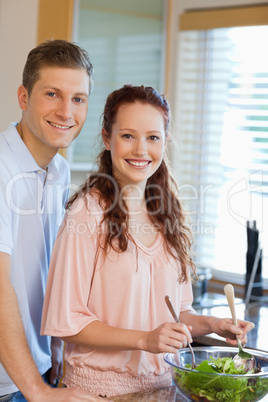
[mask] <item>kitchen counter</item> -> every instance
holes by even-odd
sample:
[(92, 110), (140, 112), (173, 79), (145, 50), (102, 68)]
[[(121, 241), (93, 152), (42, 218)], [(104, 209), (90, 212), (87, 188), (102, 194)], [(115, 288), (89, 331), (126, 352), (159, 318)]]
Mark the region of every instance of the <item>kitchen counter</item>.
[[(246, 307), (242, 299), (235, 299), (237, 318), (243, 319), (254, 322), (255, 327), (248, 335), (248, 342), (246, 346), (248, 348), (257, 349), (268, 352), (266, 330), (267, 326), (268, 308), (268, 302), (266, 301), (252, 302)], [(190, 401), (177, 391), (174, 385), (169, 387), (153, 390), (149, 392), (128, 394), (112, 397), (113, 402), (132, 402), (136, 401), (143, 402), (185, 402)], [(224, 318), (225, 317), (230, 317), (230, 311), (225, 296), (214, 294), (206, 294), (203, 298), (200, 304), (194, 306), (198, 314), (212, 315)], [(224, 340), (224, 339), (214, 334), (194, 338), (194, 342), (197, 344), (211, 346), (230, 346)], [(267, 399), (263, 399), (263, 401), (267, 401)]]
[(143, 402), (187, 402), (190, 400), (185, 397), (177, 390), (175, 386), (171, 386), (164, 388), (158, 389), (146, 392), (141, 392), (117, 396), (110, 398), (115, 402), (138, 402), (136, 401)]
[[(268, 352), (267, 333), (268, 301), (259, 301), (253, 302), (246, 306), (242, 299), (235, 299), (236, 313), (238, 319), (244, 319), (252, 322), (255, 324), (255, 328), (248, 334), (248, 341), (246, 345), (246, 348), (256, 349)], [(199, 305), (193, 305), (198, 314), (212, 315), (224, 318), (225, 317), (231, 317), (230, 311), (226, 299), (224, 295), (210, 294), (206, 294), (202, 301)], [(194, 338), (194, 342), (202, 345), (215, 346), (229, 346), (224, 339), (214, 334), (203, 336)]]
[(134, 401), (147, 402), (161, 402), (165, 401), (168, 402), (172, 402), (176, 401), (176, 391), (175, 386), (171, 386), (171, 387), (162, 388), (147, 392), (140, 392), (131, 394), (127, 394), (114, 397), (111, 398), (115, 402), (126, 402), (124, 401), (130, 402)]

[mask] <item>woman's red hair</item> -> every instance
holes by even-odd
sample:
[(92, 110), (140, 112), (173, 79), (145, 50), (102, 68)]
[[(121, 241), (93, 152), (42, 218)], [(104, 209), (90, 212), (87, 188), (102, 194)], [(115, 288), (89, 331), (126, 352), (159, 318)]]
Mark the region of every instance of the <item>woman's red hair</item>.
[[(189, 254), (191, 243), (191, 232), (185, 221), (185, 215), (178, 196), (178, 187), (169, 170), (164, 159), (156, 172), (148, 179), (145, 191), (145, 200), (148, 214), (152, 222), (163, 235), (167, 251), (180, 262), (181, 267), (180, 276), (180, 282), (188, 281), (188, 266), (194, 270), (194, 265)], [(104, 210), (103, 221), (106, 225), (107, 229), (103, 248), (106, 254), (111, 247), (119, 252), (123, 252), (127, 249), (129, 237), (127, 207), (122, 197), (119, 186), (113, 176), (111, 155), (109, 150), (104, 149), (97, 158), (98, 170), (92, 173), (82, 186), (70, 199), (66, 205), (67, 210), (78, 197), (90, 192), (99, 193), (100, 203)], [(144, 104), (149, 104), (162, 112), (164, 118), (166, 138), (169, 134), (170, 110), (167, 100), (154, 89), (150, 87), (126, 85), (108, 95), (103, 114), (103, 128), (107, 136), (111, 135), (113, 125), (116, 119), (117, 112), (120, 106), (137, 102)]]

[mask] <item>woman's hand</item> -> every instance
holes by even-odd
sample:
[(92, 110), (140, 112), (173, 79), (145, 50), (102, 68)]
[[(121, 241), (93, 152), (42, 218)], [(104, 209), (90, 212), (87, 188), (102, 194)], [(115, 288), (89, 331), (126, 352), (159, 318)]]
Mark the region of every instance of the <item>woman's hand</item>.
[[(60, 388), (56, 389), (48, 386), (45, 392), (39, 392), (34, 398), (28, 401), (41, 402), (49, 402), (53, 401), (54, 402), (92, 402), (103, 401), (103, 398), (88, 393), (84, 391), (79, 389), (69, 388)], [(105, 399), (105, 401), (113, 401), (110, 399)]]
[(187, 341), (192, 342), (191, 332), (190, 334), (191, 327), (187, 327), (186, 325), (179, 323), (170, 323), (166, 322), (161, 325), (155, 329), (151, 331), (145, 333), (145, 336), (143, 350), (147, 351), (151, 353), (174, 353), (178, 349), (183, 348), (187, 346)]
[(215, 318), (211, 325), (212, 331), (222, 337), (226, 338), (226, 342), (234, 346), (237, 345), (236, 335), (238, 335), (243, 345), (247, 343), (247, 333), (255, 327), (254, 323), (248, 321), (242, 320), (238, 320), (238, 326), (234, 326), (232, 319), (226, 318), (223, 319)]

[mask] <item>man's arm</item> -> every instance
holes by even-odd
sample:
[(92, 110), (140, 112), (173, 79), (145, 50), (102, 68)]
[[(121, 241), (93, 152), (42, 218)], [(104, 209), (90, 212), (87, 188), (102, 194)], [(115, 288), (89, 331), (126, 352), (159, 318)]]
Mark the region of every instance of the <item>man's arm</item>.
[(21, 319), (16, 295), (10, 279), (11, 267), (11, 256), (5, 253), (0, 253), (0, 321), (1, 325), (0, 340), (0, 356), (1, 362), (9, 375), (17, 386), (26, 397), (30, 397), (26, 390), (31, 390), (30, 393), (35, 394), (40, 386), (42, 389), (42, 380), (30, 354)]
[(52, 366), (50, 371), (50, 375), (49, 382), (51, 384), (56, 385), (58, 381), (62, 378), (63, 374), (63, 349), (64, 345), (63, 341), (59, 338), (53, 337), (51, 337), (51, 350)]
[(20, 390), (29, 402), (49, 402), (54, 401), (61, 402), (95, 401), (100, 400), (97, 396), (92, 396), (79, 390), (71, 389), (53, 389), (44, 383), (32, 358), (27, 342), (20, 314), (16, 295), (10, 279), (11, 267), (11, 256), (0, 251), (0, 325), (1, 329), (0, 334), (0, 359), (2, 364), (10, 377)]

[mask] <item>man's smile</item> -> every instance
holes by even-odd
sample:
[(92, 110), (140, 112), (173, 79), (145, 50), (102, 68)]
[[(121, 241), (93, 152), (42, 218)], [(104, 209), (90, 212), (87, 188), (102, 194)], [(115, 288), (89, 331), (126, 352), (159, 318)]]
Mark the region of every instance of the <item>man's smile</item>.
[(49, 121), (48, 122), (49, 124), (54, 127), (62, 129), (69, 129), (73, 127), (74, 125), (69, 126), (65, 125), (60, 125), (60, 124)]

